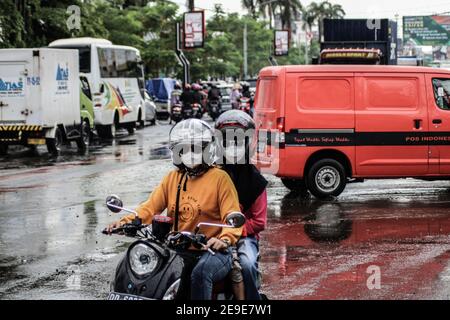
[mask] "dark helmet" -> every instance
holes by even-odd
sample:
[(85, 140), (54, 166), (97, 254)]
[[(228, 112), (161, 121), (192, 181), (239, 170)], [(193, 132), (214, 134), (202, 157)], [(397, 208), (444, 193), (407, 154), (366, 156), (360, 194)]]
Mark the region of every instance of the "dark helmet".
[[(220, 130), (222, 134), (222, 149), (220, 150), (225, 157), (227, 162), (231, 162), (230, 157), (227, 157), (227, 147), (233, 147), (237, 149), (241, 148), (242, 153), (238, 156), (238, 151), (234, 149), (235, 155), (234, 164), (240, 164), (249, 163), (249, 160), (254, 150), (254, 146), (252, 145), (255, 129), (255, 123), (251, 117), (246, 113), (240, 110), (229, 110), (229, 111), (222, 113), (217, 120), (215, 125), (216, 129)], [(244, 155), (244, 147), (245, 149), (245, 158)]]
[[(190, 176), (196, 176), (200, 175), (209, 169), (214, 162), (216, 154), (216, 147), (214, 131), (209, 124), (204, 121), (197, 119), (190, 119), (179, 122), (171, 129), (169, 135), (169, 147), (172, 152), (172, 156), (173, 164), (181, 170), (185, 170)], [(185, 156), (190, 153), (192, 163), (188, 164), (183, 160), (183, 156)]]
[(216, 129), (220, 130), (228, 128), (237, 129), (239, 128), (245, 130), (251, 129), (255, 129), (255, 123), (253, 119), (247, 113), (240, 110), (230, 110), (221, 114), (216, 121), (215, 125)]

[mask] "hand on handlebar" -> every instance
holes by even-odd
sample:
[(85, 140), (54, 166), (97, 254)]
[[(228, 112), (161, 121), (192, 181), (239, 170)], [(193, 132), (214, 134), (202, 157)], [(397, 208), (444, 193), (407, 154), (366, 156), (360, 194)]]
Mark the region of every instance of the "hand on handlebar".
[(228, 244), (221, 240), (213, 237), (209, 239), (206, 245), (206, 248), (210, 249), (211, 248), (217, 251), (219, 251), (224, 250), (228, 248)]
[(119, 221), (115, 221), (117, 222), (114, 222), (109, 225), (105, 228), (104, 233), (111, 235), (115, 229), (120, 228), (122, 225), (123, 224)]

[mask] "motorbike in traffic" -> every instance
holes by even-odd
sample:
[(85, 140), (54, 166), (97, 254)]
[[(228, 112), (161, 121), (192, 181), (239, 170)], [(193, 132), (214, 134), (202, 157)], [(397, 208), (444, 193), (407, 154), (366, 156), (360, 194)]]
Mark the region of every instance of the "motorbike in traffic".
[(194, 103), (193, 105), (192, 103), (192, 116), (195, 118), (200, 119), (202, 118), (203, 114), (202, 106), (198, 103)]
[[(135, 220), (111, 231), (115, 234), (120, 234), (137, 239), (129, 247), (126, 253), (118, 265), (111, 286), (108, 300), (172, 300), (189, 298), (182, 286), (182, 278), (185, 261), (183, 257), (191, 247), (198, 249), (206, 249), (207, 237), (199, 232), (202, 226), (211, 226), (225, 228), (241, 228), (245, 223), (245, 216), (239, 212), (230, 213), (226, 218), (226, 224), (202, 222), (196, 226), (195, 233), (172, 231), (172, 220), (169, 216), (158, 215), (154, 216), (151, 225), (144, 225), (135, 211), (124, 208), (122, 200), (114, 194), (106, 198), (106, 205), (111, 212), (118, 213), (123, 211), (135, 214)], [(215, 284), (213, 292), (216, 298), (222, 296), (229, 299), (233, 296), (230, 282), (227, 278), (220, 283)], [(212, 254), (216, 253), (211, 249), (207, 249)], [(105, 228), (102, 233), (108, 234)]]
[(240, 110), (245, 112), (251, 116), (252, 116), (251, 107), (251, 99), (247, 97), (241, 97), (239, 101), (239, 108)]
[(211, 117), (214, 122), (220, 115), (221, 113), (220, 101), (218, 100), (212, 100), (208, 102), (209, 108), (208, 107), (210, 117)]
[(183, 115), (182, 108), (181, 104), (176, 104), (172, 106), (171, 112), (170, 119), (176, 123), (181, 122), (179, 121), (183, 120)]

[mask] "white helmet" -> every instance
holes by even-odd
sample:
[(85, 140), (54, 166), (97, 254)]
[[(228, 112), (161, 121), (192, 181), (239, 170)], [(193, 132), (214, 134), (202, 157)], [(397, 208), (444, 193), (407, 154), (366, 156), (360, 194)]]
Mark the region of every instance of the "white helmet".
[(214, 131), (208, 123), (198, 119), (188, 119), (180, 122), (173, 127), (169, 134), (169, 147), (172, 152), (172, 159), (175, 166), (182, 170), (185, 170), (191, 176), (200, 174), (204, 172), (214, 163), (216, 155), (216, 149)]

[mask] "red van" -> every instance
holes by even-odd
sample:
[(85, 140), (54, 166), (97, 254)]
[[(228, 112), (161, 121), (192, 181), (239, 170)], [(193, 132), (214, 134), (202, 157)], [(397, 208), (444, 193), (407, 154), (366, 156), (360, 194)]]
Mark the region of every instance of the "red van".
[(412, 177), (430, 180), (437, 179), (450, 179), (450, 71), (439, 69), (419, 67), (346, 65), (313, 65), (309, 66), (289, 66), (267, 67), (260, 71), (255, 102), (255, 121), (259, 139), (254, 161), (261, 170), (270, 169), (272, 173), (281, 178), (287, 189), (303, 191), (308, 190), (318, 199), (341, 194), (348, 182), (359, 181), (368, 178), (397, 178)]

